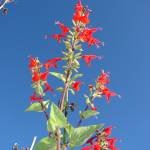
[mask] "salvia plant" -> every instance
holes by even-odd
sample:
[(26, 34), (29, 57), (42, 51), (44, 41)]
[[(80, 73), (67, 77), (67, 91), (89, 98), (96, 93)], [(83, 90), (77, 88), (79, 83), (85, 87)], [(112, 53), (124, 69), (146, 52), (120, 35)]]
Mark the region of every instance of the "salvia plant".
[[(60, 33), (51, 35), (44, 36), (48, 39), (50, 38), (55, 39), (60, 43), (64, 43), (65, 48), (62, 52), (62, 57), (52, 58), (44, 62), (41, 62), (38, 57), (34, 57), (30, 56), (29, 61), (29, 69), (31, 73), (32, 77), (32, 83), (33, 93), (30, 97), (31, 104), (26, 110), (26, 112), (33, 111), (37, 112), (41, 112), (45, 115), (48, 134), (35, 144), (34, 150), (60, 150), (75, 149), (77, 148), (83, 150), (118, 150), (115, 145), (115, 144), (118, 139), (112, 136), (111, 138), (112, 126), (106, 127), (102, 123), (94, 125), (82, 126), (82, 122), (86, 119), (99, 115), (99, 112), (97, 108), (95, 103), (95, 99), (100, 99), (104, 97), (107, 103), (111, 102), (110, 101), (110, 97), (114, 96), (118, 96), (118, 94), (112, 91), (107, 87), (110, 82), (109, 73), (102, 70), (93, 84), (88, 85), (89, 94), (83, 94), (85, 101), (85, 108), (82, 108), (79, 112), (79, 118), (76, 125), (72, 125), (69, 116), (75, 111), (79, 111), (75, 108), (79, 107), (76, 102), (70, 101), (70, 95), (74, 95), (78, 92), (80, 92), (80, 86), (86, 85), (79, 79), (84, 75), (79, 72), (80, 64), (80, 60), (84, 60), (88, 67), (93, 59), (100, 59), (100, 57), (95, 55), (86, 55), (83, 49), (82, 45), (86, 43), (89, 49), (92, 46), (100, 47), (104, 45), (104, 42), (94, 37), (93, 34), (102, 28), (93, 28), (89, 27), (90, 20), (89, 17), (91, 10), (87, 6), (83, 6), (80, 0), (78, 1), (74, 9), (75, 10), (72, 21), (73, 24), (71, 28), (58, 21), (56, 23), (60, 29)], [(54, 90), (53, 86), (48, 83), (48, 76), (53, 76), (57, 78), (62, 82), (62, 86), (58, 87)], [(49, 93), (55, 95), (56, 91), (60, 92), (60, 97), (57, 101), (55, 97), (55, 104), (53, 100), (47, 99)], [(53, 68), (57, 70), (57, 68), (62, 61), (64, 65), (62, 66), (63, 72), (55, 72), (50, 70)]]

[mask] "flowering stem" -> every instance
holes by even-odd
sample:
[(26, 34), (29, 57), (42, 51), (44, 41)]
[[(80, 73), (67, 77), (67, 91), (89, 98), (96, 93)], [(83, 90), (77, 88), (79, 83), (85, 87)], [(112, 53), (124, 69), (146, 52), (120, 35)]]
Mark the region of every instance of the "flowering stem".
[[(47, 121), (49, 120), (49, 116), (45, 109), (45, 107), (42, 101), (40, 103), (43, 110), (43, 112)], [(49, 131), (48, 136), (51, 137), (51, 132), (50, 133)]]

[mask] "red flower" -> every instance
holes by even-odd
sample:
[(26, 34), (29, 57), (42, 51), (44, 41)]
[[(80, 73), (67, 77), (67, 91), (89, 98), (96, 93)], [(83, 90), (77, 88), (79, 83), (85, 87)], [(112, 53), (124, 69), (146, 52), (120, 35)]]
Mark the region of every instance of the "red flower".
[(37, 96), (34, 94), (31, 96), (30, 97), (31, 102), (32, 101), (36, 101), (41, 102), (43, 98), (39, 97), (35, 97)]
[(77, 91), (81, 90), (80, 89), (79, 86), (83, 83), (80, 81), (78, 81), (72, 84), (72, 88), (73, 88)]
[(57, 68), (57, 62), (62, 60), (62, 58), (57, 57), (59, 58), (54, 58), (47, 61), (48, 62), (43, 65), (47, 68), (45, 69), (49, 69), (51, 67)]
[(112, 150), (117, 150), (119, 149), (115, 147), (115, 142), (118, 140), (115, 138), (110, 138), (106, 140), (109, 142), (108, 148), (110, 148)]
[(56, 39), (59, 43), (61, 42), (61, 38), (63, 38), (67, 35), (61, 34), (53, 34), (51, 37)]
[(75, 22), (79, 22), (78, 21), (84, 24), (88, 24), (90, 22), (89, 17), (90, 10), (89, 12), (89, 10), (85, 10), (87, 9), (83, 7), (81, 3), (81, 0), (78, 0), (78, 3), (75, 8), (75, 15), (74, 13), (73, 19)]
[(116, 96), (117, 94), (116, 93), (109, 90), (109, 88), (105, 87), (102, 91), (102, 95), (105, 95), (106, 96), (106, 100), (108, 104), (110, 101), (110, 97), (112, 96)]
[(104, 44), (104, 42), (102, 42), (99, 40), (95, 38), (91, 37), (90, 37), (88, 41), (88, 47), (91, 47), (92, 45), (96, 45), (96, 47), (103, 46)]
[(34, 58), (31, 56), (30, 55), (29, 64), (29, 68), (31, 69), (37, 66), (38, 62), (36, 58)]
[[(52, 38), (54, 38), (60, 43), (61, 42), (61, 38), (62, 38), (66, 37), (67, 31), (68, 33), (70, 29), (63, 24), (58, 21), (55, 23), (59, 26), (62, 31), (62, 33), (60, 34), (54, 34), (53, 33)], [(46, 36), (46, 38), (47, 38), (47, 37)]]
[(89, 39), (90, 38), (93, 36), (91, 35), (99, 29), (96, 28), (90, 28), (92, 29), (88, 28), (85, 28), (79, 36), (78, 38), (84, 42), (87, 42)]
[(98, 57), (95, 55), (84, 55), (82, 56), (81, 56), (85, 61), (87, 65), (90, 65), (92, 59), (94, 59)]
[(50, 86), (46, 81), (45, 86), (44, 92), (50, 91), (53, 92), (53, 90), (51, 86)]
[(83, 11), (84, 8), (83, 7), (81, 3), (81, 0), (78, 0), (78, 3), (76, 4), (75, 11), (79, 12), (77, 11)]
[(34, 71), (36, 72), (33, 72), (32, 82), (39, 82), (40, 81), (40, 77), (38, 72)]
[(94, 150), (101, 150), (100, 144), (96, 142), (94, 145)]
[(89, 18), (89, 14), (90, 12), (89, 11), (87, 12), (77, 20), (81, 22), (84, 24), (88, 24), (90, 22)]
[(106, 71), (105, 73), (102, 69), (102, 72), (100, 76), (97, 81), (98, 83), (102, 84), (106, 84), (110, 83), (109, 75)]
[(47, 71), (43, 73), (40, 73), (40, 79), (44, 81), (46, 81), (49, 73)]
[(97, 39), (93, 37), (92, 38), (93, 33), (97, 31), (98, 30), (102, 30), (99, 28), (90, 28), (92, 29), (88, 28), (85, 28), (82, 32), (78, 37), (81, 41), (86, 42), (88, 43), (88, 47), (90, 47), (92, 45), (96, 45), (98, 47), (101, 45), (103, 45), (103, 42), (102, 42)]
[(108, 136), (111, 135), (112, 130), (112, 126), (109, 127), (104, 129), (103, 131), (107, 137)]
[(70, 29), (63, 24), (58, 21), (54, 24), (57, 24), (60, 28), (61, 29), (63, 34), (67, 34), (65, 33), (69, 32)]

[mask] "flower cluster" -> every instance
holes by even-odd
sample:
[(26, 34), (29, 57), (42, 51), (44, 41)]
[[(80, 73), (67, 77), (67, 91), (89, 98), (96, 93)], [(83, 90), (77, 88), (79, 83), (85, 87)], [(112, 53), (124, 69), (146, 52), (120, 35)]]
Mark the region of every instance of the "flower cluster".
[[(31, 101), (39, 101), (39, 102), (43, 100), (44, 92), (50, 91), (53, 92), (53, 88), (48, 84), (47, 80), (49, 73), (49, 68), (53, 67), (56, 68), (57, 66), (57, 62), (61, 60), (61, 58), (56, 58), (48, 60), (46, 63), (42, 64), (39, 60), (38, 58), (34, 58), (31, 56), (30, 55), (29, 64), (29, 68), (32, 74), (32, 86), (35, 90), (35, 91), (31, 97), (30, 98)], [(44, 69), (46, 71), (41, 71)], [(44, 85), (44, 89), (43, 87)]]
[(87, 140), (86, 144), (90, 144), (89, 145), (82, 148), (82, 150), (118, 150), (118, 148), (116, 148), (115, 143), (118, 139), (116, 138), (112, 138), (108, 137), (111, 135), (112, 130), (112, 126), (111, 126), (107, 128), (106, 128), (101, 131), (96, 130), (98, 131), (96, 131), (96, 135)]

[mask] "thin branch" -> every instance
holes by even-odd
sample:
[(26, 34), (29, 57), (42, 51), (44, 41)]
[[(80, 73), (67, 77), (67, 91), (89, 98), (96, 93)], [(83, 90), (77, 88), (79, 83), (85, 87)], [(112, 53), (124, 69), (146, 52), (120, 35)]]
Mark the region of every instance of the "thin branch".
[(33, 150), (33, 148), (35, 144), (37, 137), (35, 136), (33, 140), (32, 144), (30, 148), (30, 150)]
[(0, 3), (0, 10), (3, 9), (6, 4), (11, 2), (11, 0), (4, 0), (4, 1)]

